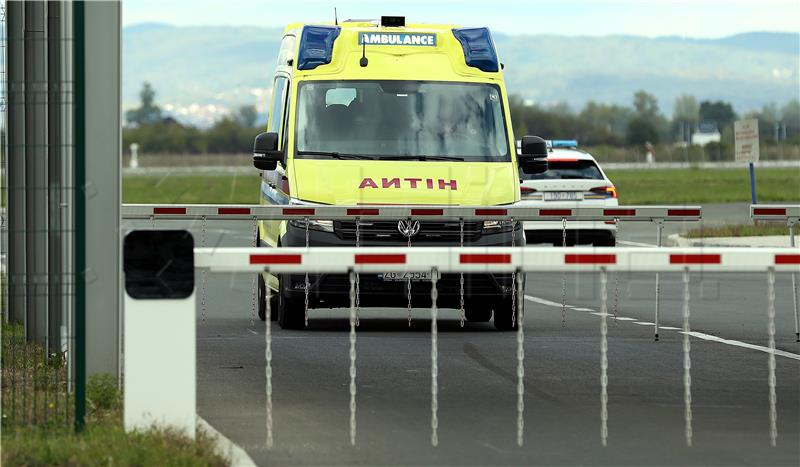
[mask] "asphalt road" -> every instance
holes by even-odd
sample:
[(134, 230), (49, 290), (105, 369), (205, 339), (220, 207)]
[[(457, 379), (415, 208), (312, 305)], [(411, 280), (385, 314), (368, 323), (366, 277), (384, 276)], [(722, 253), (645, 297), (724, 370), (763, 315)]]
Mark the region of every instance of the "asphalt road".
[[(767, 353), (746, 345), (767, 346), (766, 274), (693, 275), (691, 290), (691, 379), (693, 446), (685, 446), (683, 359), (681, 326), (682, 282), (679, 274), (662, 275), (661, 342), (652, 340), (654, 275), (640, 274), (608, 278), (609, 309), (618, 319), (608, 318), (608, 446), (600, 445), (600, 316), (599, 284), (595, 275), (569, 274), (566, 278), (566, 313), (561, 315), (561, 275), (528, 275), (525, 306), (525, 447), (516, 446), (516, 334), (496, 332), (490, 323), (468, 323), (461, 329), (456, 310), (441, 310), (439, 325), (439, 446), (430, 445), (430, 311), (416, 308), (410, 329), (403, 309), (363, 309), (358, 334), (358, 433), (356, 447), (349, 446), (348, 310), (312, 310), (309, 329), (289, 332), (273, 326), (274, 447), (267, 451), (265, 421), (264, 323), (252, 318), (252, 275), (209, 275), (205, 318), (198, 308), (198, 412), (213, 426), (242, 447), (261, 465), (800, 465), (800, 344), (795, 343), (789, 276), (779, 275), (776, 285), (777, 348), (787, 353), (776, 356), (778, 446), (770, 447)], [(243, 246), (251, 237), (249, 227), (234, 223), (208, 224), (208, 245)], [(639, 243), (655, 243), (655, 228), (647, 225), (623, 224), (621, 239)], [(706, 208), (706, 222), (747, 216), (745, 207), (719, 206), (718, 215)], [(160, 227), (179, 227), (179, 223), (159, 222)], [(665, 235), (682, 227), (669, 225)]]

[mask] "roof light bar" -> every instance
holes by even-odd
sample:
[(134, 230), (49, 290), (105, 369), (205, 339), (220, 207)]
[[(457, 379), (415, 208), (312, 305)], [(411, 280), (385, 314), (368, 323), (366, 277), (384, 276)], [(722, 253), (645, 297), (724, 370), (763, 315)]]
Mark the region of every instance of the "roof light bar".
[(547, 140), (546, 143), (548, 148), (577, 148), (578, 144), (577, 140)]
[(452, 31), (454, 36), (461, 44), (464, 54), (466, 63), (468, 66), (477, 68), (485, 72), (499, 72), (499, 66), (498, 60), (491, 34), (487, 28), (456, 28)]
[(301, 36), (297, 64), (297, 70), (311, 70), (321, 65), (328, 64), (331, 62), (334, 43), (340, 32), (341, 28), (338, 26), (304, 26)]

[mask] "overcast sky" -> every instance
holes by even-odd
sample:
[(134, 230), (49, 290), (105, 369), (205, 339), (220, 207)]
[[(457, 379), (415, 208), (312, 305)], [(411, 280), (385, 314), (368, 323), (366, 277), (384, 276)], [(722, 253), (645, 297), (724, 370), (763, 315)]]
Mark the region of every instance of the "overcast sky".
[(290, 22), (332, 21), (335, 5), (340, 19), (357, 18), (376, 18), (382, 15), (405, 15), (408, 22), (430, 22), (453, 23), (465, 26), (488, 26), (494, 31), (515, 34), (602, 35), (626, 34), (652, 37), (670, 35), (707, 38), (716, 38), (749, 31), (782, 31), (800, 32), (800, 0), (722, 1), (589, 1), (511, 1), (507, 0), (461, 1), (436, 0), (422, 1), (411, 0), (386, 2), (376, 1), (316, 1), (216, 0), (123, 0), (123, 25), (147, 22), (161, 22), (176, 25), (251, 25), (269, 27), (281, 27)]

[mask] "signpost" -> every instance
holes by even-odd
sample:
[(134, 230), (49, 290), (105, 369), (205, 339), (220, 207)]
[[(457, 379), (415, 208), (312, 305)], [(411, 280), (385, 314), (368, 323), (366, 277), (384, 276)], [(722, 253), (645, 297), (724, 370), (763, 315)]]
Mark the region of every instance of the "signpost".
[(752, 204), (757, 204), (757, 200), (755, 183), (754, 162), (758, 161), (760, 156), (759, 147), (758, 119), (747, 119), (738, 121), (734, 123), (735, 144), (735, 160), (738, 162), (748, 162), (750, 178)]

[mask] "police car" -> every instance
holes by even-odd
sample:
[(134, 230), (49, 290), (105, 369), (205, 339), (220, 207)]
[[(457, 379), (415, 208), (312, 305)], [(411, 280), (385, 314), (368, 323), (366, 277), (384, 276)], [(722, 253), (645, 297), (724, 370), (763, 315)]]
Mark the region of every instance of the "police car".
[[(616, 189), (612, 181), (608, 178), (592, 155), (578, 148), (577, 140), (555, 140), (547, 142), (549, 170), (538, 174), (520, 174), (521, 205), (528, 205), (552, 207), (611, 207), (618, 206), (618, 198)], [(596, 246), (614, 246), (617, 228), (614, 222), (568, 221), (566, 225), (566, 245), (588, 244)], [(523, 226), (527, 244), (550, 243), (560, 247), (564, 240), (564, 227), (562, 221), (542, 222), (525, 222)]]

